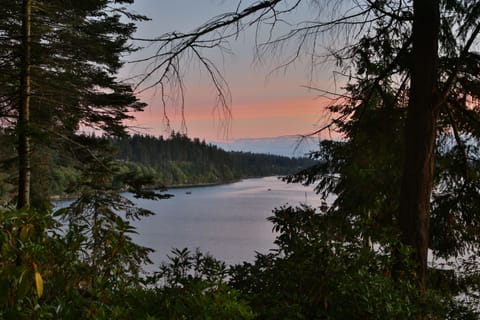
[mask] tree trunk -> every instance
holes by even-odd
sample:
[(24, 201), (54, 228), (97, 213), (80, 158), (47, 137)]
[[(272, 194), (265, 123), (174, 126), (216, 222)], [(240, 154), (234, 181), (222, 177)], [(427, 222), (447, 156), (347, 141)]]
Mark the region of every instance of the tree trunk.
[(406, 146), (400, 200), (399, 221), (403, 243), (414, 248), (414, 256), (417, 263), (416, 278), (419, 290), (422, 294), (426, 288), (427, 261), (429, 238), (430, 202), (433, 183), (433, 176), (436, 130), (435, 126), (438, 113), (436, 100), (437, 92), (438, 60), (439, 12), (439, 0), (414, 0), (414, 18), (412, 30), (413, 39), (411, 81), (406, 123)]
[(17, 127), (18, 141), (19, 172), (18, 187), (18, 193), (17, 208), (28, 208), (30, 205), (30, 193), (31, 175), (30, 152), (30, 110), (31, 88), (31, 16), (32, 0), (23, 0), (22, 5), (23, 14), (22, 25), (22, 52), (20, 82), (20, 97)]

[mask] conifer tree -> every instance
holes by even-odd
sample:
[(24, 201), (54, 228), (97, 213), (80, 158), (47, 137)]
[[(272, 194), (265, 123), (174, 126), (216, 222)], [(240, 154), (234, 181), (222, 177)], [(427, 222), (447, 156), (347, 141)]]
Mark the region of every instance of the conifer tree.
[[(398, 155), (379, 162), (392, 168), (401, 167), (395, 177), (395, 192), (386, 194), (381, 189), (372, 189), (372, 194), (377, 193), (389, 198), (378, 198), (381, 202), (394, 204), (395, 210), (389, 210), (388, 219), (398, 232), (401, 243), (413, 249), (417, 267), (413, 274), (420, 292), (426, 289), (428, 248), (433, 249), (442, 256), (444, 247), (437, 246), (442, 238), (441, 230), (434, 228), (435, 234), (430, 233), (430, 218), (436, 222), (448, 220), (439, 216), (436, 203), (431, 204), (431, 200), (450, 196), (466, 200), (464, 193), (468, 190), (469, 196), (475, 198), (477, 158), (474, 154), (471, 141), (479, 141), (478, 100), (479, 93), (475, 85), (479, 80), (477, 72), (480, 60), (473, 48), (478, 42), (479, 1), (442, 0), (356, 1), (270, 1), (259, 1), (218, 17), (187, 33), (171, 32), (150, 40), (160, 44), (152, 70), (146, 77), (156, 76), (156, 83), (165, 88), (169, 80), (174, 79), (178, 84), (182, 60), (196, 57), (211, 74), (214, 87), (220, 91), (222, 83), (204, 52), (205, 48), (221, 48), (224, 41), (231, 40), (248, 27), (254, 25), (260, 30), (264, 26), (268, 29), (266, 40), (257, 47), (257, 52), (265, 57), (289, 47), (295, 48), (279, 67), (287, 70), (297, 59), (307, 56), (313, 67), (325, 63), (324, 56), (333, 57), (345, 76), (346, 92), (335, 93), (319, 90), (322, 94), (333, 99), (332, 110), (333, 121), (313, 134), (328, 129), (338, 129), (347, 135), (347, 142), (362, 143), (366, 147), (375, 140), (362, 141), (362, 136), (370, 129), (363, 125), (369, 108), (381, 105), (387, 119), (400, 125), (377, 134), (405, 135), (391, 140), (400, 143)], [(338, 194), (359, 186), (340, 183), (364, 171), (365, 163), (355, 163), (359, 158), (344, 153), (345, 158), (330, 159), (328, 152), (325, 156), (328, 160), (337, 161), (331, 170), (341, 170), (348, 165), (353, 171), (344, 172), (338, 183), (334, 180), (340, 172), (330, 171), (333, 176), (329, 184), (313, 170), (303, 182), (322, 181), (319, 190)], [(291, 30), (274, 32), (282, 19), (304, 4), (319, 9), (316, 18), (291, 24)], [(450, 158), (452, 168), (463, 162), (464, 179), (458, 178), (454, 170), (435, 173), (435, 153), (451, 157), (455, 153), (458, 159)], [(465, 202), (460, 208), (451, 207), (448, 214), (453, 221), (478, 231), (472, 222), (470, 208)], [(478, 237), (467, 237), (457, 229), (457, 249), (479, 248)], [(453, 149), (447, 144), (436, 146), (437, 140), (451, 131), (457, 146)], [(368, 216), (381, 215), (377, 201), (364, 213)], [(326, 40), (333, 32), (335, 40), (327, 45), (327, 52), (322, 51)], [(455, 180), (455, 190), (451, 190), (445, 183), (451, 179)], [(329, 150), (336, 150), (334, 142)], [(331, 209), (338, 209), (339, 201)]]
[(96, 0), (80, 1), (46, 1), (40, 0), (18, 1), (4, 1), (6, 12), (1, 22), (1, 63), (6, 74), (2, 76), (2, 123), (5, 129), (17, 127), (19, 161), (19, 190), (18, 207), (29, 207), (30, 183), (29, 179), (31, 168), (28, 162), (37, 145), (58, 146), (79, 143), (75, 137), (79, 130), (88, 127), (110, 135), (120, 135), (125, 133), (124, 120), (132, 118), (129, 112), (142, 110), (145, 105), (137, 100), (130, 85), (120, 82), (116, 77), (116, 73), (123, 64), (122, 56), (136, 50), (127, 42), (135, 29), (134, 21), (146, 18), (131, 13), (123, 6), (133, 1), (100, 1)]

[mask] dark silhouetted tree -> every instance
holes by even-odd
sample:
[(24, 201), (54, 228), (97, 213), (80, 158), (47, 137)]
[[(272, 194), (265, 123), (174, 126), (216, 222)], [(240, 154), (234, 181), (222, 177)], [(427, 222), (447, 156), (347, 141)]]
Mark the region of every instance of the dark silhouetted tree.
[[(88, 127), (110, 135), (121, 135), (126, 133), (124, 120), (133, 118), (128, 112), (143, 110), (145, 105), (137, 100), (130, 85), (118, 81), (116, 74), (123, 64), (122, 56), (135, 50), (128, 42), (130, 36), (135, 30), (135, 25), (131, 22), (145, 18), (131, 13), (122, 6), (133, 1), (91, 1), (75, 2), (34, 0), (24, 1), (12, 1), (5, 1), (5, 12), (1, 18), (1, 63), (6, 75), (2, 75), (2, 124), (6, 132), (15, 126), (18, 142), (19, 170), (18, 188), (19, 192), (17, 207), (29, 207), (31, 197), (31, 155), (37, 149), (35, 145), (52, 147), (69, 146), (78, 142), (75, 137), (79, 130)], [(37, 194), (36, 197), (45, 199), (48, 195)]]
[[(430, 208), (434, 188), (441, 188), (443, 181), (435, 185), (435, 143), (439, 135), (451, 131), (460, 150), (465, 150), (466, 139), (478, 139), (477, 129), (479, 125), (476, 102), (478, 94), (474, 84), (478, 82), (478, 56), (473, 50), (480, 28), (474, 21), (478, 20), (479, 5), (476, 1), (470, 2), (450, 0), (377, 1), (257, 1), (244, 7), (242, 2), (235, 11), (214, 18), (191, 32), (171, 32), (152, 39), (138, 39), (158, 43), (158, 52), (150, 58), (154, 63), (145, 76), (144, 83), (161, 86), (163, 93), (168, 84), (182, 84), (182, 62), (194, 58), (209, 72), (214, 86), (223, 98), (225, 82), (204, 51), (213, 48), (223, 49), (224, 42), (232, 40), (241, 32), (252, 26), (257, 27), (257, 53), (261, 59), (292, 46), (296, 49), (279, 64), (279, 69), (287, 69), (299, 59), (307, 56), (312, 66), (312, 72), (316, 72), (315, 66), (324, 64), (332, 57), (345, 77), (346, 92), (330, 92), (318, 89), (323, 95), (332, 99), (332, 121), (313, 134), (329, 129), (340, 130), (348, 141), (361, 142), (360, 138), (368, 128), (362, 125), (369, 106), (382, 105), (385, 115), (377, 120), (388, 119), (399, 125), (394, 132), (388, 129), (377, 134), (393, 134), (401, 145), (398, 155), (378, 163), (395, 168), (402, 164), (395, 179), (395, 192), (386, 194), (382, 202), (397, 203), (387, 215), (391, 224), (398, 232), (402, 244), (412, 247), (417, 265), (413, 275), (420, 292), (424, 292), (427, 278), (427, 253), (433, 237), (441, 237), (430, 233), (429, 220), (432, 215)], [(317, 9), (313, 19), (291, 23), (287, 32), (279, 26), (303, 6), (309, 6), (309, 12)], [(360, 158), (348, 156), (334, 161), (351, 161), (352, 170), (361, 170), (367, 164), (354, 162)], [(468, 170), (473, 170), (472, 162), (468, 157), (468, 152), (459, 152)], [(340, 193), (349, 185), (335, 184), (336, 189), (322, 188), (327, 193)], [(378, 216), (378, 207), (370, 207), (365, 214)], [(478, 249), (478, 241), (467, 241), (468, 245)], [(266, 38), (261, 39), (262, 31), (266, 31)], [(309, 182), (319, 179), (310, 175)], [(382, 192), (372, 188), (371, 193)], [(375, 140), (362, 142), (375, 144)], [(458, 163), (451, 161), (452, 167)], [(371, 170), (379, 170), (375, 165)]]

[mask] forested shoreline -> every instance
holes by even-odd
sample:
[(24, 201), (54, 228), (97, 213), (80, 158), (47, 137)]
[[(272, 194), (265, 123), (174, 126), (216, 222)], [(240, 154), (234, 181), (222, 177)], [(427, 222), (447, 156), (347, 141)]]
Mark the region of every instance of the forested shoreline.
[[(285, 176), (313, 165), (316, 161), (306, 158), (292, 158), (268, 154), (257, 154), (248, 152), (226, 151), (212, 144), (208, 144), (196, 138), (190, 138), (185, 135), (173, 132), (169, 137), (165, 138), (139, 134), (118, 138), (106, 139), (113, 147), (113, 157), (117, 162), (120, 172), (133, 174), (139, 177), (151, 177), (152, 181), (145, 185), (146, 188), (171, 188), (185, 186), (206, 185), (228, 183), (247, 178), (270, 176)], [(50, 184), (50, 194), (56, 197), (63, 196), (69, 196), (69, 191), (81, 178), (80, 170), (76, 170), (73, 162), (62, 161), (57, 157), (52, 168), (53, 174)]]
[(212, 144), (208, 144), (196, 138), (190, 138), (183, 134), (173, 132), (168, 138), (145, 135), (135, 135), (123, 138), (113, 139), (113, 144), (118, 150), (117, 158), (123, 161), (136, 163), (154, 168), (158, 175), (158, 181), (167, 186), (204, 184), (205, 183), (218, 183), (237, 180), (243, 178), (277, 175), (287, 175), (312, 165), (316, 162), (306, 158), (292, 158), (268, 154), (258, 154), (247, 152), (226, 151)]
[[(480, 320), (480, 55), (480, 1), (453, 0), (341, 1), (270, 0), (238, 1), (226, 12), (208, 18), (192, 29), (169, 31), (146, 38), (137, 33), (137, 24), (150, 20), (131, 7), (135, 0), (91, 0), (85, 1), (3, 0), (0, 18), (0, 145), (0, 319), (377, 319), (455, 319)], [(299, 62), (308, 72), (305, 88), (319, 94), (318, 112), (307, 113), (316, 126), (304, 135), (342, 138), (322, 140), (303, 168), (298, 159), (229, 152), (174, 132), (171, 137), (128, 136), (135, 113), (145, 110), (145, 93), (158, 91), (163, 123), (169, 128), (173, 110), (184, 128), (189, 111), (186, 90), (194, 84), (191, 71), (197, 69), (210, 82), (214, 95), (212, 118), (228, 121), (232, 116), (232, 94), (224, 70), (240, 71), (216, 58), (234, 53), (230, 43), (251, 34), (255, 60), (271, 68), (270, 74), (285, 74)], [(267, 254), (257, 254), (254, 261), (231, 266), (206, 254), (176, 248), (153, 274), (144, 271), (153, 249), (135, 243), (135, 222), (156, 213), (137, 206), (130, 197), (154, 200), (169, 198), (162, 186), (230, 181), (242, 177), (285, 174), (299, 170), (285, 180), (314, 188), (322, 205), (283, 206), (272, 211), (275, 249)], [(256, 109), (247, 125), (253, 136), (256, 124), (269, 131), (267, 120), (283, 114), (277, 128), (286, 131), (304, 102), (284, 98), (285, 87), (274, 83), (275, 97), (249, 101)], [(51, 194), (77, 195), (68, 208), (52, 209)], [(140, 64), (144, 71), (120, 77), (127, 60)], [(334, 68), (331, 80), (323, 84), (325, 64)], [(204, 92), (203, 86), (193, 90), (197, 106), (204, 105), (197, 92)], [(195, 12), (182, 3), (181, 12)], [(156, 2), (167, 13), (167, 4)], [(142, 51), (140, 60), (131, 56)]]

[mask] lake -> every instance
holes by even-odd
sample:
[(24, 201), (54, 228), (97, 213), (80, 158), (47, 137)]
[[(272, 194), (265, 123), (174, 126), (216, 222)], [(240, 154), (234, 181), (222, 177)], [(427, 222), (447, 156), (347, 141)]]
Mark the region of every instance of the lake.
[(305, 203), (315, 206), (320, 205), (319, 197), (309, 188), (296, 184), (287, 184), (274, 177), (248, 179), (234, 183), (221, 185), (172, 189), (167, 192), (173, 194), (174, 198), (155, 201), (131, 198), (141, 207), (155, 212), (154, 216), (148, 217), (135, 224), (138, 229), (139, 234), (133, 238), (138, 243), (156, 250), (151, 259), (155, 262), (154, 268), (164, 261), (172, 248), (182, 248), (186, 247), (192, 250), (198, 248), (229, 264), (234, 264), (253, 260), (255, 256), (255, 251), (266, 253), (274, 247), (273, 241), (275, 236), (272, 232), (273, 225), (265, 219), (272, 215), (272, 210), (287, 203), (294, 205)]

